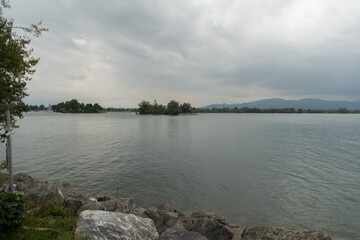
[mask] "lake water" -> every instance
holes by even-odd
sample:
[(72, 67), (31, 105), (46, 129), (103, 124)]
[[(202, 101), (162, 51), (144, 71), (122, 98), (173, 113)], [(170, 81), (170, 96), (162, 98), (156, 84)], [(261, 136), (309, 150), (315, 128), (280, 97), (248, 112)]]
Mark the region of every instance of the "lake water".
[[(20, 127), (13, 137), (14, 173), (24, 172), (41, 179), (68, 182), (76, 189), (82, 192), (98, 196), (102, 194), (116, 196), (116, 186), (120, 186), (121, 196), (133, 197), (138, 206), (146, 207), (159, 205), (165, 201), (181, 211), (192, 211), (215, 212), (226, 217), (229, 221), (246, 226), (261, 225), (273, 225), (297, 228), (321, 229), (335, 238), (346, 239), (360, 239), (360, 115), (314, 114), (203, 114), (187, 116), (138, 116), (132, 113), (80, 114), (67, 114), (40, 112), (26, 114), (24, 119), (19, 120)], [(4, 159), (4, 144), (1, 144), (1, 159)]]

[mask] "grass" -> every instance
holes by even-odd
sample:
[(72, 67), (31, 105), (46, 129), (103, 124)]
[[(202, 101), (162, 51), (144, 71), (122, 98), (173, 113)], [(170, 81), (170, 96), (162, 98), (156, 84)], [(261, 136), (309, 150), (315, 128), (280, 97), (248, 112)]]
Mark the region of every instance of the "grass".
[(36, 211), (26, 214), (23, 225), (15, 232), (9, 237), (9, 240), (26, 240), (30, 239), (35, 240), (46, 240), (50, 239), (73, 240), (83, 240), (87, 238), (79, 238), (74, 235), (75, 230), (78, 216), (70, 213), (70, 211), (64, 207), (59, 205), (56, 205), (49, 201), (43, 200), (39, 202), (36, 202), (31, 199), (26, 198), (25, 202), (25, 206), (27, 210), (32, 209), (37, 209)]

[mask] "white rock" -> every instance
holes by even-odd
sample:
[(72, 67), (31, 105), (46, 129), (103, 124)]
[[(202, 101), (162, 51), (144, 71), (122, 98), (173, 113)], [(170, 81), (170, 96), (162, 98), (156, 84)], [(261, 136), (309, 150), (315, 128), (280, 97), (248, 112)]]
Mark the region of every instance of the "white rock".
[(75, 233), (78, 236), (89, 236), (97, 240), (115, 239), (128, 240), (154, 240), (158, 239), (159, 235), (156, 230), (156, 228), (152, 220), (148, 218), (144, 218), (138, 217), (132, 214), (127, 214), (116, 212), (109, 212), (96, 210), (92, 211), (91, 210), (87, 210), (82, 212), (79, 216)]

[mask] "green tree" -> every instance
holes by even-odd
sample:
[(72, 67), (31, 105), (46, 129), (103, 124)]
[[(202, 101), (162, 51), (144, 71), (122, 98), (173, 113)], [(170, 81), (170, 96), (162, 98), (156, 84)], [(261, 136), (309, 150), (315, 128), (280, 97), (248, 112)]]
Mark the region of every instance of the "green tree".
[(46, 110), (45, 106), (42, 104), (39, 106), (39, 110)]
[(28, 110), (27, 105), (23, 102), (23, 98), (27, 96), (26, 87), (26, 83), (31, 80), (31, 76), (35, 72), (34, 68), (40, 59), (31, 56), (33, 49), (27, 47), (31, 42), (30, 38), (20, 35), (13, 30), (16, 28), (21, 29), (26, 32), (31, 33), (36, 37), (40, 36), (43, 31), (47, 31), (47, 28), (40, 28), (41, 21), (36, 25), (33, 24), (29, 27), (19, 27), (13, 25), (13, 20), (9, 20), (3, 17), (3, 8), (10, 8), (9, 1), (1, 0), (0, 5), (0, 84), (0, 91), (1, 95), (0, 102), (0, 130), (5, 126), (5, 114), (6, 110), (11, 110), (11, 123), (13, 127), (16, 127), (15, 122), (15, 117), (23, 118), (22, 113)]
[(138, 112), (141, 114), (151, 114), (152, 108), (152, 104), (151, 106), (150, 102), (143, 100), (145, 101), (140, 102), (138, 105), (139, 107)]
[(160, 115), (160, 114), (164, 114), (166, 109), (166, 107), (161, 104), (158, 104), (156, 100), (154, 100), (154, 102), (152, 106), (151, 114)]
[(59, 103), (56, 105), (52, 105), (52, 109), (54, 112), (69, 113), (99, 113), (103, 111), (103, 108), (97, 103), (93, 104), (95, 105), (89, 104), (79, 103), (77, 99), (73, 99), (64, 103), (64, 102)]
[(184, 114), (190, 113), (192, 112), (192, 108), (190, 103), (184, 103), (180, 105), (180, 112), (182, 113), (186, 113)]
[(93, 105), (91, 104), (86, 104), (84, 108), (84, 112), (88, 113), (92, 113), (93, 111)]
[(167, 105), (166, 113), (170, 115), (178, 115), (180, 113), (180, 109), (179, 102), (175, 101), (176, 100), (171, 100)]
[(97, 103), (95, 103), (93, 107), (93, 112), (98, 113), (102, 111), (104, 109)]
[(80, 112), (80, 106), (81, 106), (77, 99), (72, 99), (71, 101), (67, 102), (66, 101), (66, 105), (68, 105), (69, 112), (77, 113)]

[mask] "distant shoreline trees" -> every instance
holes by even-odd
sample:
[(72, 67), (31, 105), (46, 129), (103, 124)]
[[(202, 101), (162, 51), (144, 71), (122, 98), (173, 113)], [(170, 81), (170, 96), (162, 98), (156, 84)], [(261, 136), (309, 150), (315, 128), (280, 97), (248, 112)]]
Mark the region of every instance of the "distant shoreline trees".
[(267, 109), (253, 108), (243, 107), (245, 108), (238, 108), (236, 107), (232, 108), (224, 107), (222, 108), (216, 108), (206, 109), (200, 108), (196, 109), (197, 114), (198, 113), (299, 113), (297, 114), (306, 113), (335, 113), (339, 114), (356, 113), (360, 113), (360, 110), (349, 110), (345, 108), (341, 108), (333, 110), (311, 109), (304, 109), (298, 108), (300, 109), (290, 108), (271, 108)]
[(64, 102), (62, 102), (52, 106), (52, 110), (55, 112), (68, 113), (98, 113), (103, 112), (103, 108), (97, 103), (94, 104), (88, 103), (87, 104), (81, 103), (78, 102), (77, 99), (72, 99), (72, 100)]
[(145, 115), (149, 114), (156, 115), (174, 115), (195, 113), (197, 108), (192, 107), (190, 103), (184, 103), (180, 104), (178, 101), (172, 100), (166, 105), (158, 104), (156, 100), (155, 99), (152, 105), (150, 102), (144, 100), (138, 104), (139, 108), (138, 109), (138, 113), (141, 115)]
[(99, 104), (95, 103), (94, 105), (90, 104), (79, 103), (75, 98), (73, 100), (46, 107), (43, 104), (39, 105), (27, 105), (26, 107), (31, 111), (36, 111), (53, 110), (54, 112), (73, 113), (88, 113), (111, 112), (137, 112), (141, 115), (174, 115), (183, 114), (206, 113), (288, 113), (299, 114), (304, 113), (308, 114), (317, 113), (351, 114), (360, 114), (360, 110), (350, 110), (345, 108), (341, 108), (330, 110), (317, 109), (285, 108), (270, 108), (266, 109), (245, 107), (241, 108), (236, 107), (232, 108), (227, 107), (219, 108), (198, 108), (192, 107), (190, 103), (184, 103), (180, 104), (178, 101), (172, 100), (166, 105), (158, 104), (156, 100), (152, 104), (149, 102), (144, 100), (138, 104), (139, 108), (113, 108), (115, 107), (102, 108)]

